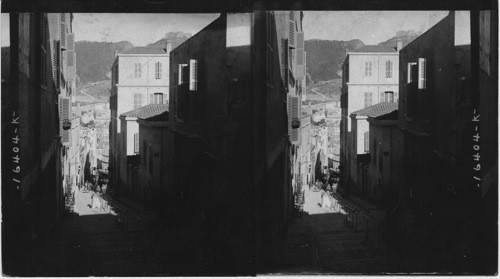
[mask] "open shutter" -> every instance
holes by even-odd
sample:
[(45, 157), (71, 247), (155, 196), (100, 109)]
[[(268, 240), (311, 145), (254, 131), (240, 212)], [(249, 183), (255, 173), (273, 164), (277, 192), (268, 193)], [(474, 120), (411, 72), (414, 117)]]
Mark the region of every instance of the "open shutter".
[(427, 59), (423, 58), (419, 58), (418, 61), (418, 89), (426, 90), (426, 80), (427, 72), (426, 74), (427, 68)]
[(192, 91), (196, 91), (198, 90), (198, 86), (199, 66), (199, 61), (194, 59), (190, 59), (189, 66), (189, 90)]
[(56, 90), (59, 90), (60, 86), (60, 47), (59, 49), (60, 42), (54, 39), (53, 44), (53, 70), (52, 75), (53, 73), (53, 79), (55, 84)]
[(295, 47), (296, 40), (295, 39), (296, 32), (295, 25), (295, 13), (294, 11), (290, 11), (289, 14), (289, 43), (291, 47)]
[(288, 44), (288, 40), (282, 38), (281, 41), (281, 64), (282, 62), (281, 71), (281, 76), (284, 87), (284, 90), (286, 94), (288, 91), (288, 64), (288, 48), (289, 48)]
[(59, 96), (59, 106), (60, 134), (62, 143), (64, 146), (68, 146), (71, 144), (70, 129), (64, 129), (64, 127), (70, 120), (71, 107), (70, 98), (62, 96)]
[(154, 104), (154, 93), (150, 93), (149, 96), (149, 104)]
[(66, 69), (65, 78), (68, 80), (72, 80), (75, 78), (76, 70), (75, 59), (76, 61), (76, 55), (74, 51), (67, 51), (66, 54), (66, 67), (67, 65)]
[(299, 79), (303, 78), (305, 75), (305, 62), (304, 41), (304, 33), (302, 32), (297, 32), (296, 35), (297, 42), (296, 47), (296, 69), (295, 76), (298, 80)]
[(61, 20), (60, 32), (61, 44), (61, 48), (63, 49), (67, 49), (67, 41), (66, 25), (65, 21), (62, 20), (63, 18), (62, 16)]
[[(288, 110), (289, 134), (291, 142), (296, 145), (300, 144), (300, 101), (299, 96), (289, 94), (288, 97)], [(297, 120), (299, 123), (299, 127), (294, 128), (293, 125)]]
[(74, 33), (68, 33), (66, 36), (67, 50), (70, 51), (70, 50), (72, 51), (76, 50), (74, 48)]

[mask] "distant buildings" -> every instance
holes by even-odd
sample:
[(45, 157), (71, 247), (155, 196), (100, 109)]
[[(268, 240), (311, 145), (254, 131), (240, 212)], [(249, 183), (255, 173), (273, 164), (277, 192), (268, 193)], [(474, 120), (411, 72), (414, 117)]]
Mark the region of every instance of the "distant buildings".
[[(399, 62), (399, 56), (398, 52), (403, 45), (399, 41), (396, 48), (390, 46), (368, 45), (352, 51), (348, 52), (343, 65), (343, 77), (341, 101), (341, 108), (342, 112), (341, 125), (340, 150), (341, 186), (350, 193), (350, 186), (357, 184), (358, 170), (358, 158), (369, 151), (362, 148), (351, 148), (354, 143), (354, 136), (352, 132), (351, 122), (349, 118), (352, 112), (374, 105), (381, 102), (398, 102)], [(360, 125), (365, 127), (364, 130), (368, 132), (368, 124), (365, 119)], [(368, 134), (362, 136), (368, 138)]]
[(54, 227), (60, 221), (64, 211), (63, 186), (70, 182), (68, 177), (62, 175), (65, 168), (69, 168), (71, 160), (68, 151), (71, 142), (70, 131), (72, 125), (70, 99), (75, 89), (75, 66), (74, 35), (72, 29), (73, 15), (68, 13), (55, 14), (37, 13), (10, 13), (10, 50), (2, 48), (2, 238), (3, 271), (9, 274), (18, 274), (30, 267), (22, 265), (29, 262), (24, 253), (27, 245), (41, 234)]
[(171, 44), (167, 44), (166, 48), (158, 47), (136, 47), (121, 53), (117, 53), (112, 68), (112, 84), (110, 100), (111, 120), (109, 133), (110, 149), (110, 164), (111, 184), (118, 188), (124, 188), (129, 181), (125, 179), (127, 174), (123, 173), (125, 167), (119, 164), (127, 164), (127, 155), (121, 152), (126, 144), (123, 140), (121, 122), (119, 118), (122, 113), (140, 108), (149, 104), (168, 104), (169, 78), (169, 55)]

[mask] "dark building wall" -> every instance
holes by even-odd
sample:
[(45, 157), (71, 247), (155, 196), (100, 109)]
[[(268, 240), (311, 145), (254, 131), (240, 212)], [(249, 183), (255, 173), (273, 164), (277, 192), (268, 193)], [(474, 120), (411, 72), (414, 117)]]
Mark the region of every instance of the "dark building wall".
[[(405, 134), (404, 165), (407, 176), (406, 184), (420, 195), (433, 197), (436, 193), (430, 194), (437, 189), (430, 185), (441, 184), (439, 176), (455, 167), (460, 167), (465, 145), (464, 139), (465, 127), (470, 122), (471, 116), (470, 89), (466, 81), (470, 80), (470, 46), (455, 46), (455, 13), (451, 14), (400, 51), (400, 88), (401, 96), (399, 104), (399, 126)], [(417, 62), (419, 58), (427, 58), (427, 87), (425, 91), (418, 91), (410, 88), (417, 85), (407, 83), (407, 62)], [(411, 118), (407, 108), (412, 105), (417, 107), (416, 112)], [(418, 96), (412, 99), (408, 93), (410, 89)], [(426, 203), (430, 200), (424, 198), (420, 201)]]
[[(25, 245), (55, 225), (61, 218), (64, 208), (64, 200), (62, 187), (61, 154), (59, 135), (58, 97), (52, 77), (53, 51), (50, 42), (56, 39), (50, 31), (59, 27), (49, 20), (51, 14), (10, 14), (10, 26), (11, 46), (10, 61), (11, 85), (10, 90), (1, 92), (10, 100), (9, 118), (2, 120), (7, 135), (11, 135), (6, 145), (2, 145), (2, 151), (10, 157), (6, 165), (2, 164), (2, 189), (7, 188), (11, 190), (6, 196), (2, 196), (3, 223), (2, 230), (5, 234), (2, 243), (10, 243), (3, 251), (3, 255), (10, 253), (9, 257), (17, 258), (14, 262), (5, 259), (6, 266), (5, 273), (12, 272), (18, 274), (24, 270), (28, 270), (30, 266), (23, 266)], [(18, 141), (17, 146), (13, 145), (14, 129), (17, 129)], [(45, 65), (45, 82), (42, 81), (41, 65)], [(19, 153), (19, 163), (14, 163), (13, 157)], [(43, 45), (46, 53), (45, 57), (41, 55)], [(11, 173), (19, 166), (19, 174)], [(12, 154), (14, 147), (20, 151)], [(18, 179), (21, 183), (15, 183), (12, 179)], [(42, 25), (48, 27), (43, 30)], [(11, 179), (6, 182), (6, 177)], [(42, 37), (42, 29), (45, 33)], [(3, 176), (8, 173), (12, 175)]]
[[(260, 253), (269, 252), (278, 236), (282, 235), (291, 210), (290, 157), (287, 124), (286, 96), (280, 76), (281, 37), (286, 34), (286, 12), (272, 13), (273, 80), (269, 85), (266, 80), (266, 12), (257, 12), (248, 14), (224, 14), (204, 29), (171, 52), (170, 73), (171, 86), (170, 93), (169, 125), (173, 134), (173, 141), (175, 186), (204, 210), (208, 212), (208, 220), (214, 244), (220, 249), (232, 243), (238, 245), (227, 249), (225, 266), (227, 270), (246, 270), (253, 274), (255, 269), (254, 260)], [(188, 92), (190, 108), (197, 108), (197, 100), (204, 109), (195, 109), (196, 115), (190, 115), (189, 109), (183, 122), (177, 120), (181, 88), (178, 84), (179, 64), (188, 64), (190, 59), (197, 59), (200, 65), (198, 92)], [(238, 261), (231, 268), (227, 269), (228, 262)], [(202, 199), (195, 196), (202, 195)]]

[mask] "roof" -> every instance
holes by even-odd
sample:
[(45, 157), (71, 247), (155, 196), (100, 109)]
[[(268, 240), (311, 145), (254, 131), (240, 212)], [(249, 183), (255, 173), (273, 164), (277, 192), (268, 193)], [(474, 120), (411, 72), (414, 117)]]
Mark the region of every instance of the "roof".
[(120, 54), (168, 54), (165, 52), (163, 47), (135, 47), (130, 49), (119, 53)]
[(139, 118), (146, 121), (168, 121), (169, 117), (169, 113), (170, 112), (166, 111), (162, 113), (154, 116), (143, 118)]
[(374, 118), (374, 119), (379, 120), (398, 120), (398, 111), (397, 109), (389, 113), (385, 114), (382, 115)]
[(396, 48), (392, 46), (374, 45), (365, 45), (365, 46), (355, 50), (349, 51), (352, 52), (396, 52), (397, 54), (397, 48)]
[(151, 104), (136, 109), (134, 110), (123, 113), (119, 116), (140, 118), (142, 119), (152, 117), (168, 111), (168, 105), (166, 104)]
[(358, 116), (365, 116), (369, 117), (374, 118), (390, 113), (398, 109), (398, 103), (390, 102), (382, 102), (377, 104), (351, 113), (351, 115)]

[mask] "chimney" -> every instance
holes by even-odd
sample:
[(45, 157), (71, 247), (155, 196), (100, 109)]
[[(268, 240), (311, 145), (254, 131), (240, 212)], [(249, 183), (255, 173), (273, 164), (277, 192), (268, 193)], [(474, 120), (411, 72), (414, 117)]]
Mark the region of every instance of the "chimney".
[(402, 44), (401, 40), (398, 40), (397, 43), (397, 51), (399, 52), (402, 48)]
[(162, 49), (168, 54), (171, 52), (172, 48), (172, 42), (166, 42), (166, 48)]

